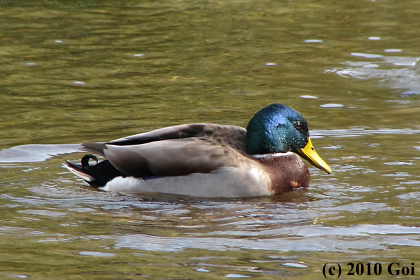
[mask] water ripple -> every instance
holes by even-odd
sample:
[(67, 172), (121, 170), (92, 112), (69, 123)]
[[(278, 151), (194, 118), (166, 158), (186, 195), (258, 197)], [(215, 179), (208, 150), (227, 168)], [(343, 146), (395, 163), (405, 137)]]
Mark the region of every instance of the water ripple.
[[(228, 251), (244, 249), (261, 250), (294, 251), (311, 251), (350, 252), (353, 250), (379, 250), (386, 249), (387, 246), (413, 246), (420, 247), (420, 240), (417, 239), (420, 232), (420, 228), (416, 227), (409, 227), (397, 225), (359, 225), (347, 227), (338, 227), (310, 226), (306, 227), (290, 228), (283, 232), (289, 235), (278, 238), (259, 238), (261, 239), (233, 238), (185, 237), (165, 237), (142, 234), (130, 234), (117, 237), (115, 243), (115, 248), (128, 248), (137, 250), (167, 252), (176, 252), (188, 249), (201, 249), (221, 251)], [(295, 236), (304, 236), (304, 239), (296, 239)], [(404, 235), (404, 238), (398, 238), (398, 235)]]

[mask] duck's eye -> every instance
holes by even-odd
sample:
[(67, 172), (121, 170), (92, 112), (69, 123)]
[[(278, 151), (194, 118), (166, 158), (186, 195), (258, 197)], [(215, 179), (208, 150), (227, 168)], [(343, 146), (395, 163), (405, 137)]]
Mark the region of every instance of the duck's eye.
[(295, 121), (294, 124), (295, 128), (299, 130), (302, 130), (303, 127), (303, 123), (300, 121)]

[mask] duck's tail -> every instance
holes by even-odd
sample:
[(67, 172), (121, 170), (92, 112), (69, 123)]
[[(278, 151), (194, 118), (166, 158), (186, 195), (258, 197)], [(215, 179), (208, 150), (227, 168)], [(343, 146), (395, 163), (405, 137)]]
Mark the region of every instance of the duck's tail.
[[(102, 187), (106, 185), (110, 181), (116, 177), (125, 177), (125, 175), (116, 169), (108, 160), (104, 160), (99, 162), (95, 155), (89, 154), (84, 156), (81, 160), (81, 164), (74, 164), (67, 161), (64, 163), (64, 167), (66, 167), (69, 171), (83, 179), (92, 186), (96, 188)], [(96, 165), (90, 165), (88, 161), (92, 159), (96, 161)]]

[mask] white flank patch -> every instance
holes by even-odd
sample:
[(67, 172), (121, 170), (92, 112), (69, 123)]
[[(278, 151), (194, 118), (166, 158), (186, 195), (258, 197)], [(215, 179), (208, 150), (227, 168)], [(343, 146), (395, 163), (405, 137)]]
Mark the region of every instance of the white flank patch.
[(201, 173), (196, 173), (184, 176), (165, 177), (153, 179), (143, 180), (139, 178), (129, 177), (116, 177), (100, 189), (105, 191), (114, 192), (139, 193), (162, 193), (201, 197), (251, 197), (265, 195), (263, 196), (271, 195), (271, 190), (269, 190), (269, 179), (263, 172), (252, 166), (248, 166), (240, 169), (231, 167), (224, 167), (210, 173), (205, 174)]
[(140, 178), (128, 177), (115, 177), (103, 187), (98, 188), (105, 191), (114, 192), (139, 192), (139, 189), (144, 182), (144, 180)]

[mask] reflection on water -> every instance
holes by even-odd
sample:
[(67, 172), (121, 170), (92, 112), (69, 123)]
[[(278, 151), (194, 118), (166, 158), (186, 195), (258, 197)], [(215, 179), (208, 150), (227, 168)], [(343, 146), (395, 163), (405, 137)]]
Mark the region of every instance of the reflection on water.
[[(343, 62), (348, 67), (340, 67), (325, 71), (328, 72), (333, 72), (345, 78), (349, 77), (359, 79), (378, 79), (380, 84), (387, 87), (395, 89), (404, 90), (400, 93), (400, 97), (408, 97), (420, 94), (420, 66), (419, 62), (420, 58), (416, 57), (384, 56), (386, 55), (358, 53), (351, 53), (351, 56), (367, 58), (371, 61), (363, 61), (355, 62), (349, 61)], [(388, 53), (398, 51), (389, 49), (383, 51)], [(381, 59), (380, 61), (372, 59)]]
[(28, 145), (17, 146), (7, 149), (0, 151), (0, 163), (26, 162), (35, 162), (44, 161), (52, 157), (60, 154), (73, 153), (83, 147), (77, 144), (57, 145), (50, 145), (32, 144)]
[[(297, 228), (292, 227), (278, 231), (274, 231), (260, 232), (254, 236), (262, 235), (265, 236), (280, 236), (279, 238), (247, 239), (242, 236), (248, 236), (247, 232), (219, 232), (216, 234), (235, 236), (241, 236), (241, 239), (228, 238), (170, 237), (165, 237), (145, 235), (140, 234), (134, 235), (126, 235), (116, 238), (115, 248), (129, 248), (138, 250), (170, 252), (179, 251), (189, 249), (200, 249), (224, 251), (245, 249), (250, 250), (270, 250), (290, 252), (309, 252), (313, 251), (332, 252), (351, 252), (354, 250), (384, 250), (392, 246), (413, 246), (420, 247), (420, 242), (418, 236), (420, 229), (416, 227), (404, 227), (397, 225), (376, 226), (376, 225), (345, 227), (331, 227), (313, 226)], [(393, 235), (404, 235), (404, 238), (397, 238)], [(296, 240), (296, 237), (304, 237), (301, 239)], [(383, 236), (385, 232), (387, 236)]]
[[(372, 221), (372, 224), (338, 225), (346, 220), (346, 215), (372, 215), (390, 212), (399, 212), (400, 206), (393, 206), (386, 203), (359, 201), (373, 189), (353, 187), (349, 189), (330, 188), (306, 194), (300, 191), (290, 193), (287, 201), (292, 201), (294, 197), (303, 195), (310, 199), (297, 202), (276, 202), (271, 198), (264, 198), (241, 200), (199, 201), (193, 199), (159, 196), (155, 198), (136, 196), (115, 195), (87, 190), (79, 193), (69, 188), (57, 189), (57, 185), (32, 188), (34, 195), (20, 197), (7, 194), (1, 195), (1, 199), (8, 202), (4, 207), (15, 213), (13, 220), (8, 222), (9, 226), (0, 226), (0, 233), (24, 237), (31, 236), (41, 243), (72, 242), (79, 239), (80, 235), (73, 235), (69, 228), (79, 228), (79, 232), (87, 228), (86, 222), (97, 226), (106, 216), (113, 219), (112, 223), (100, 228), (97, 234), (89, 233), (84, 238), (95, 240), (113, 240), (115, 249), (122, 248), (145, 251), (175, 252), (190, 249), (198, 249), (226, 251), (243, 249), (294, 252), (320, 251), (335, 252), (350, 252), (354, 250), (385, 250), (391, 246), (420, 246), (418, 236), (420, 229), (414, 226), (406, 226), (393, 223), (383, 224)], [(59, 229), (57, 234), (50, 235), (51, 226), (41, 231), (34, 231), (30, 225), (47, 224), (52, 219)], [(396, 196), (404, 204), (419, 197), (417, 192)], [(343, 203), (339, 197), (341, 192), (347, 192), (349, 201)], [(322, 194), (327, 195), (331, 199), (315, 199)], [(115, 226), (125, 230), (113, 232)], [(85, 223), (83, 217), (90, 217)], [(22, 222), (26, 223), (24, 227), (19, 226)], [(139, 231), (145, 233), (132, 233)], [(387, 220), (391, 221), (392, 215)]]

